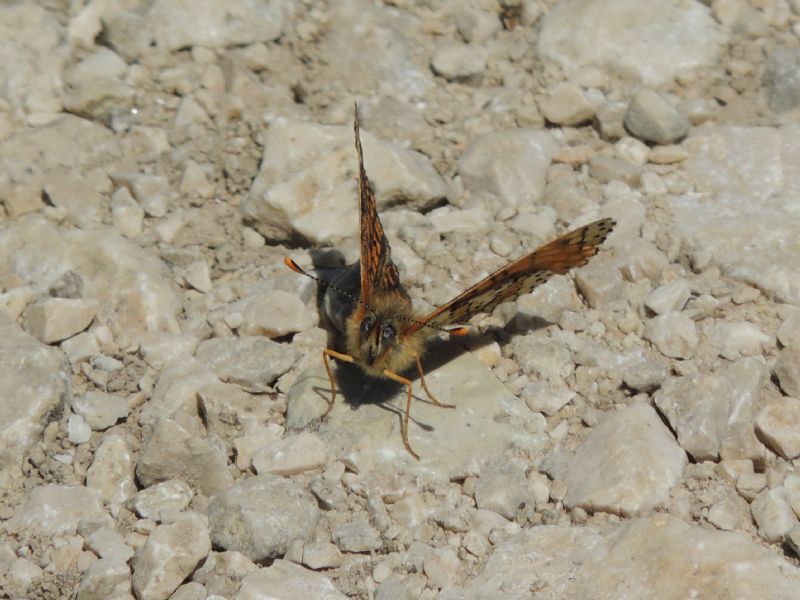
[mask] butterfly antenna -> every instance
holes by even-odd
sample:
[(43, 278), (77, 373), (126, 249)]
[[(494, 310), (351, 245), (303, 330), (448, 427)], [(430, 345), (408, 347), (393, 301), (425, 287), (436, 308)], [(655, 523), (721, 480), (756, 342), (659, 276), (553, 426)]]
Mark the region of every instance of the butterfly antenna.
[(310, 274), (304, 270), (292, 259), (288, 257), (284, 257), (284, 262), (286, 266), (295, 272), (303, 275), (315, 281), (320, 285), (324, 287), (329, 287), (359, 305), (369, 308), (367, 305), (350, 293), (328, 282), (326, 282), (315, 276)]

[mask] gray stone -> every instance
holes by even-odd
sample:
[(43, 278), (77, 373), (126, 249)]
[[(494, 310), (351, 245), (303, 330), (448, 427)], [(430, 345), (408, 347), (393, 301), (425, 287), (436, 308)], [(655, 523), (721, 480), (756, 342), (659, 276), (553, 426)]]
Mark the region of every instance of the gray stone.
[(225, 598), (234, 598), (244, 577), (248, 574), (259, 569), (257, 565), (242, 554), (234, 551), (226, 552), (219, 552), (211, 551), (203, 563), (192, 576), (192, 580), (204, 584), (210, 599), (213, 593)]
[(214, 496), (209, 506), (208, 513), (211, 530), (211, 538), (215, 546), (240, 552), (252, 560), (259, 561), (284, 555), (292, 541), (298, 539), (307, 541), (319, 517), (319, 510), (313, 497), (304, 488), (289, 480), (274, 475), (258, 475), (244, 480)]
[(771, 109), (777, 112), (787, 111), (800, 105), (800, 63), (800, 53), (796, 48), (784, 47), (778, 47), (773, 50), (768, 59), (764, 77), (767, 90), (768, 103)]
[(226, 489), (234, 482), (227, 465), (227, 453), (208, 437), (202, 438), (194, 436), (174, 421), (167, 419), (160, 419), (145, 438), (136, 465), (136, 476), (145, 487), (176, 478), (184, 481), (205, 495), (209, 495)]
[(274, 383), (277, 378), (293, 366), (297, 358), (297, 352), (291, 345), (279, 343), (259, 336), (243, 336), (241, 337), (213, 338), (201, 342), (196, 351), (197, 360), (204, 363), (224, 382), (236, 384), (246, 391), (255, 393), (264, 392)]
[(494, 460), (486, 465), (475, 487), (475, 498), (478, 508), (495, 512), (508, 519), (513, 519), (520, 505), (531, 499), (532, 494), (527, 482), (524, 465), (519, 462), (513, 461), (504, 458)]
[(347, 552), (370, 552), (379, 549), (383, 544), (380, 536), (377, 530), (364, 520), (356, 520), (342, 525), (333, 530), (332, 535), (334, 541), (340, 550)]
[(246, 335), (263, 336), (271, 338), (281, 337), (288, 334), (309, 330), (317, 324), (317, 311), (306, 306), (297, 295), (282, 290), (270, 289), (263, 289), (245, 298), (241, 311), (242, 324), (238, 329)]
[(680, 140), (686, 136), (689, 131), (690, 125), (689, 119), (683, 111), (671, 103), (669, 99), (658, 93), (648, 89), (642, 89), (631, 98), (624, 119), (625, 127), (637, 138), (649, 142), (661, 144), (669, 144)]
[(622, 375), (622, 379), (625, 384), (632, 389), (638, 391), (649, 392), (659, 387), (666, 379), (669, 374), (668, 365), (662, 360), (656, 360), (654, 359), (635, 364), (625, 369)]
[(290, 436), (269, 444), (260, 450), (253, 456), (252, 463), (257, 474), (268, 473), (288, 476), (323, 467), (327, 459), (326, 447), (320, 438), (310, 432), (302, 432), (297, 435)]
[(789, 395), (800, 398), (800, 347), (783, 348), (778, 357), (774, 369), (775, 374), (782, 389)]
[(159, 47), (168, 52), (194, 46), (217, 48), (272, 41), (281, 35), (286, 16), (286, 4), (277, 0), (258, 0), (254, 2), (234, 0), (224, 8), (213, 0), (201, 0), (196, 2), (156, 0), (147, 12), (144, 27), (151, 32)]
[(448, 80), (475, 84), (479, 83), (486, 68), (487, 54), (486, 49), (480, 45), (470, 45), (455, 41), (448, 41), (438, 45), (433, 52), (431, 60), (431, 66), (434, 72)]
[(593, 261), (588, 265), (577, 270), (575, 276), (575, 282), (581, 293), (586, 299), (590, 307), (595, 308), (602, 307), (622, 297), (622, 277), (619, 270), (610, 264), (600, 261)]

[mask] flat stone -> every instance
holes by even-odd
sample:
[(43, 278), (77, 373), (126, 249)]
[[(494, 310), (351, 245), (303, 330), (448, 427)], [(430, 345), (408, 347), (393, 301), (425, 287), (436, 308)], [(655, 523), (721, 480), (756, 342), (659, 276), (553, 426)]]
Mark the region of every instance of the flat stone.
[(774, 341), (756, 325), (746, 321), (719, 323), (712, 334), (713, 341), (721, 356), (729, 360), (735, 360), (743, 356), (750, 356), (759, 355)]
[(139, 481), (146, 486), (176, 478), (183, 480), (204, 494), (209, 495), (227, 489), (233, 483), (233, 478), (227, 467), (227, 455), (224, 449), (215, 445), (213, 439), (195, 437), (175, 422), (168, 419), (160, 419), (144, 440), (136, 465), (136, 474)]
[(512, 206), (518, 206), (536, 202), (544, 192), (547, 169), (556, 150), (556, 144), (551, 135), (541, 130), (521, 128), (487, 133), (472, 140), (459, 161), (458, 170), (466, 189), (474, 193), (485, 192), (493, 194)]
[[(559, 597), (582, 598), (593, 597), (616, 598), (627, 596), (665, 600), (690, 597), (699, 588), (712, 597), (773, 598), (791, 598), (800, 584), (800, 570), (782, 556), (752, 541), (749, 536), (740, 533), (722, 532), (686, 523), (669, 515), (659, 514), (648, 518), (625, 520), (602, 533), (593, 528), (576, 526), (540, 526), (525, 530), (498, 545), (480, 573), (468, 582), (445, 590), (438, 596), (439, 600), (481, 600), (487, 598), (510, 600), (529, 597), (531, 588), (557, 590)], [(666, 572), (662, 567), (664, 555), (673, 557)]]
[(81, 519), (110, 522), (110, 517), (104, 508), (102, 499), (98, 491), (87, 487), (56, 484), (49, 484), (36, 487), (29, 492), (26, 500), (7, 523), (7, 530), (12, 533), (40, 535), (49, 538), (62, 535), (74, 535)]
[(327, 456), (325, 444), (316, 435), (306, 432), (271, 443), (260, 450), (253, 456), (252, 464), (258, 474), (269, 473), (280, 475), (292, 475), (324, 466)]
[(337, 546), (328, 542), (313, 542), (304, 546), (303, 553), (303, 564), (313, 570), (336, 568), (342, 564), (343, 557)]
[(44, 343), (54, 343), (70, 337), (87, 328), (94, 318), (98, 308), (98, 302), (93, 299), (50, 298), (33, 304), (24, 313), (24, 327), (32, 335)]
[(366, 520), (358, 520), (343, 524), (337, 528), (332, 533), (333, 539), (339, 549), (345, 552), (368, 552), (376, 550), (381, 547), (383, 543), (379, 534)]
[(272, 338), (281, 337), (290, 333), (294, 333), (308, 330), (316, 325), (318, 313), (305, 305), (297, 295), (282, 290), (270, 289), (264, 289), (246, 297), (241, 311), (242, 319), (242, 324), (239, 329), (246, 335), (260, 335)]
[[(683, 164), (697, 191), (712, 194), (717, 200), (713, 208), (683, 194), (670, 201), (676, 235), (682, 239), (682, 250), (696, 268), (708, 269), (717, 266), (723, 275), (757, 288), (769, 298), (800, 306), (800, 262), (795, 259), (800, 253), (800, 238), (796, 235), (800, 222), (800, 198), (795, 191), (800, 188), (800, 169), (795, 158), (800, 152), (800, 125), (793, 124), (779, 127), (744, 127), (706, 126), (693, 130), (685, 144), (691, 155)], [(740, 148), (750, 148), (750, 152), (742, 153)]]
[(215, 546), (239, 552), (255, 561), (278, 557), (285, 554), (291, 542), (297, 539), (307, 541), (319, 517), (319, 510), (313, 496), (301, 486), (281, 477), (270, 475), (260, 475), (247, 478), (214, 496), (209, 506), (208, 513), (211, 529), (211, 538)]
[(783, 397), (772, 401), (759, 412), (755, 420), (756, 432), (767, 445), (785, 459), (792, 460), (800, 455), (800, 432), (796, 426), (800, 421), (800, 400), (788, 397)]
[(268, 568), (260, 568), (250, 572), (242, 580), (241, 585), (236, 595), (237, 600), (261, 600), (265, 598), (279, 598), (287, 600), (304, 600), (311, 598), (318, 600), (346, 600), (346, 596), (339, 592), (328, 577), (285, 560), (277, 559)]
[(688, 461), (685, 453), (676, 443), (672, 435), (660, 420), (653, 408), (645, 404), (635, 404), (614, 413), (595, 427), (590, 435), (579, 447), (569, 464), (565, 480), (567, 491), (564, 501), (566, 507), (580, 507), (588, 511), (601, 511), (630, 516), (647, 514), (656, 508), (668, 504), (670, 491), (681, 475)]
[(705, 65), (709, 66), (715, 63), (726, 39), (713, 19), (708, 8), (701, 5), (685, 5), (675, 0), (663, 2), (650, 0), (644, 4), (635, 0), (611, 0), (600, 4), (587, 0), (572, 0), (559, 3), (542, 18), (537, 50), (545, 61), (556, 63), (568, 76), (592, 66), (655, 86), (670, 81), (679, 74)]
[(519, 462), (500, 459), (489, 463), (479, 479), (475, 487), (475, 498), (478, 508), (495, 512), (508, 519), (513, 519), (519, 506), (530, 499), (532, 495), (525, 476), (525, 466)]
[(447, 80), (475, 84), (479, 83), (486, 68), (487, 53), (484, 47), (479, 45), (470, 45), (455, 41), (450, 41), (439, 44), (434, 50), (431, 59), (431, 66), (434, 72)]
[(291, 345), (279, 343), (259, 336), (241, 336), (243, 337), (215, 338), (205, 340), (199, 344), (196, 353), (197, 360), (206, 364), (222, 381), (236, 384), (246, 391), (255, 393), (264, 392), (273, 384), (278, 377), (287, 371), (294, 365), (297, 358), (297, 351)]
[(71, 398), (70, 405), (74, 412), (82, 416), (93, 430), (100, 431), (107, 429), (128, 416), (128, 402), (126, 398), (104, 392), (89, 390), (81, 396)]
[[(490, 369), (468, 352), (451, 359), (446, 347), (432, 344), (430, 358), (443, 364), (425, 372), (427, 386), (440, 402), (455, 404), (455, 409), (440, 408), (426, 401), (412, 402), (409, 426), (409, 442), (422, 459), (418, 462), (403, 448), (400, 428), (407, 397), (405, 390), (389, 383), (370, 379), (358, 369), (339, 364), (335, 366), (338, 394), (331, 413), (320, 423), (318, 434), (325, 442), (330, 456), (341, 456), (346, 450), (358, 447), (374, 461), (374, 467), (418, 471), (444, 477), (472, 459), (487, 460), (501, 452), (514, 432), (522, 431), (521, 424), (531, 413), (495, 377)], [(302, 372), (289, 392), (286, 420), (287, 430), (294, 431), (308, 426), (327, 409), (329, 382), (321, 365)], [(415, 380), (413, 384), (416, 398), (426, 398)]]
[(201, 0), (196, 2), (156, 0), (146, 13), (145, 27), (155, 39), (158, 47), (168, 52), (188, 47), (198, 46), (210, 48), (222, 48), (228, 46), (240, 46), (258, 42), (267, 42), (279, 38), (286, 20), (281, 3), (273, 0), (261, 0), (255, 3), (234, 0), (225, 9), (212, 0)]

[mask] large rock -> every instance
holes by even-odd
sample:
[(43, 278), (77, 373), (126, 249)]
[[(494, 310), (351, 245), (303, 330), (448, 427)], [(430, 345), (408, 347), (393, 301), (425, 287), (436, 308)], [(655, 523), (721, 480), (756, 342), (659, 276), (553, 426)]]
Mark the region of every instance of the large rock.
[(95, 317), (96, 323), (108, 325), (120, 347), (130, 343), (138, 332), (157, 330), (179, 333), (177, 316), (181, 303), (176, 286), (168, 277), (163, 263), (147, 251), (107, 228), (88, 231), (60, 229), (41, 216), (30, 216), (9, 224), (0, 231), (0, 287), (11, 288), (19, 286), (20, 281), (31, 286), (41, 293), (46, 293), (68, 273), (79, 282), (83, 298), (96, 300), (99, 304)]
[(545, 60), (555, 62), (569, 75), (587, 67), (595, 67), (635, 78), (648, 85), (656, 85), (669, 81), (679, 74), (701, 66), (714, 64), (721, 50), (725, 38), (711, 16), (708, 8), (699, 3), (689, 3), (673, 0), (565, 0), (558, 3), (542, 20), (537, 50)]
[(19, 465), (26, 451), (38, 441), (47, 423), (47, 417), (67, 398), (70, 373), (68, 364), (60, 352), (39, 342), (24, 332), (0, 312), (0, 471)]
[(800, 205), (800, 165), (797, 160), (800, 150), (800, 125), (788, 125), (779, 128), (712, 126), (694, 130), (687, 141), (690, 153), (686, 168), (699, 194), (686, 195), (671, 200), (670, 206), (675, 218), (674, 230), (696, 269), (720, 268), (724, 275), (746, 282), (760, 289), (775, 300), (800, 306)]
[[(265, 137), (265, 146), (259, 174), (254, 181), (249, 196), (242, 205), (243, 215), (254, 222), (254, 227), (269, 239), (285, 240), (301, 238), (317, 244), (328, 243), (332, 240), (356, 235), (358, 230), (358, 206), (355, 174), (357, 166), (352, 126), (326, 126), (277, 118), (271, 125)], [(446, 195), (446, 183), (422, 154), (378, 139), (367, 131), (361, 130), (365, 167), (373, 187), (379, 207), (399, 197), (415, 208), (426, 208)]]

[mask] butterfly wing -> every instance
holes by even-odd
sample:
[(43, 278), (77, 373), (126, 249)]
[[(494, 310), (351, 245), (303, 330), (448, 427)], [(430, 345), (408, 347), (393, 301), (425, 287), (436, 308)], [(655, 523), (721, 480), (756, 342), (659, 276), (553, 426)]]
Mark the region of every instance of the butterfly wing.
[(478, 313), (488, 313), (503, 302), (512, 300), (544, 283), (554, 274), (563, 274), (576, 267), (583, 266), (597, 251), (617, 223), (612, 219), (603, 219), (584, 226), (562, 236), (531, 253), (503, 267), (477, 283), (449, 302), (431, 313), (410, 328), (407, 334), (426, 326), (438, 328), (465, 322)]
[(358, 121), (357, 107), (354, 122), (355, 142), (359, 166), (358, 181), (360, 216), (360, 264), (361, 302), (369, 305), (369, 299), (376, 289), (401, 289), (398, 269), (391, 259), (391, 250), (378, 215), (375, 195), (365, 170)]

